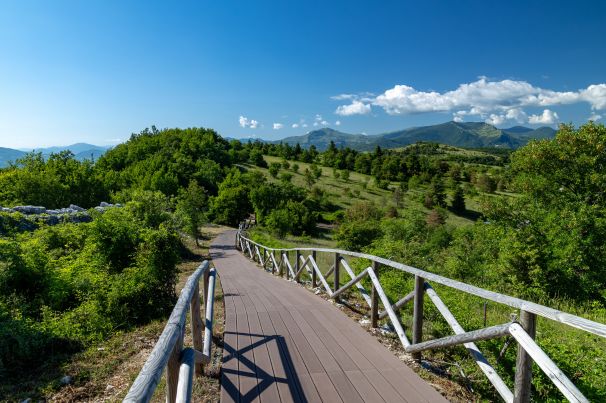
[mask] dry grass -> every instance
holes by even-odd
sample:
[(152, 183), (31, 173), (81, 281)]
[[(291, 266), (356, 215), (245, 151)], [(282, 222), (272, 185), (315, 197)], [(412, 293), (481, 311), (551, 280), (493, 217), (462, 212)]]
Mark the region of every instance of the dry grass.
[[(64, 373), (73, 377), (74, 382), (53, 393), (49, 392), (47, 396), (48, 401), (65, 402), (116, 402), (122, 400), (148, 357), (164, 327), (165, 320), (153, 322), (132, 331), (116, 334), (101, 344), (76, 355), (64, 366)], [(224, 325), (224, 307), (222, 290), (219, 277), (217, 279), (214, 311), (213, 348), (213, 358), (206, 368), (204, 377), (194, 377), (194, 401), (218, 402), (220, 395), (220, 369), (222, 353), (222, 341)], [(177, 292), (181, 290), (188, 278), (204, 259), (208, 259), (209, 247), (213, 238), (227, 228), (209, 224), (202, 229), (203, 236), (198, 247), (192, 239), (187, 238), (183, 241), (191, 253), (190, 257), (179, 265), (179, 277), (177, 285)], [(165, 389), (164, 376), (154, 393), (153, 401), (164, 401)], [(190, 332), (186, 332), (184, 346), (192, 345)], [(189, 317), (187, 327), (189, 329)]]

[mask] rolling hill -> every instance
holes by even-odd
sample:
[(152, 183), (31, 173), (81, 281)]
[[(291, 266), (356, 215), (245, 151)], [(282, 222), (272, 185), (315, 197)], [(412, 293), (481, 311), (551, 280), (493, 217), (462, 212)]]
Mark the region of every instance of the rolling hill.
[(553, 138), (557, 130), (549, 127), (542, 127), (535, 129), (518, 126), (507, 129), (500, 129), (483, 122), (456, 122), (452, 121), (436, 125), (417, 127), (376, 135), (350, 134), (327, 128), (312, 131), (304, 135), (289, 137), (272, 142), (277, 143), (281, 142), (293, 145), (298, 143), (305, 148), (313, 145), (320, 150), (325, 150), (332, 140), (337, 147), (348, 147), (362, 151), (373, 149), (378, 145), (384, 148), (396, 148), (422, 141), (439, 143), (459, 147), (492, 147), (517, 148), (522, 146), (532, 139)]

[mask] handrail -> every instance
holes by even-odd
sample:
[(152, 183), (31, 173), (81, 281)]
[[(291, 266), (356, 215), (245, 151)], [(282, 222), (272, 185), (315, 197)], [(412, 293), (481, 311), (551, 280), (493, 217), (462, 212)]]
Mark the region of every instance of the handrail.
[[(286, 277), (298, 282), (301, 272), (306, 268), (311, 271), (312, 286), (316, 288), (318, 277), (329, 298), (336, 300), (355, 285), (369, 305), (372, 328), (377, 326), (378, 319), (388, 317), (399, 338), (404, 349), (418, 359), (421, 351), (463, 344), (505, 402), (530, 402), (532, 366), (533, 359), (569, 401), (584, 402), (588, 400), (534, 341), (536, 329), (536, 315), (606, 338), (606, 325), (535, 303), (484, 289), (373, 255), (336, 249), (320, 248), (270, 248), (245, 237), (244, 230), (251, 226), (243, 222), (236, 233), (236, 247), (253, 261), (257, 260), (265, 268), (269, 263), (271, 272), (281, 275), (286, 267)], [(427, 280), (476, 296), (512, 307), (520, 309), (519, 321), (467, 332), (461, 326)], [(518, 343), (518, 354), (516, 362), (515, 384), (513, 393), (473, 342), (506, 336), (512, 336)], [(392, 305), (382, 288), (379, 278), (380, 266), (388, 266), (415, 276), (415, 289)], [(426, 293), (456, 335), (428, 341), (422, 341), (423, 301)], [(412, 342), (407, 338), (396, 312), (409, 302), (414, 300)], [(350, 268), (344, 257), (350, 257), (370, 260), (373, 264), (356, 275)], [(322, 273), (316, 261), (316, 253), (327, 253), (335, 256), (334, 263), (326, 274)], [(372, 290), (370, 299), (360, 282), (366, 276), (370, 277)], [(342, 285), (338, 278), (341, 265), (345, 268), (351, 280)], [(295, 252), (295, 265), (290, 265), (289, 252)], [(332, 272), (334, 283), (332, 288), (326, 279)], [(379, 300), (385, 310), (379, 313)], [(274, 254), (280, 255), (280, 263), (276, 261)], [(310, 252), (306, 258), (304, 252)]]
[(245, 238), (252, 244), (256, 246), (270, 251), (289, 252), (298, 252), (310, 251), (331, 253), (370, 260), (432, 281), (470, 294), (515, 308), (530, 312), (535, 314), (588, 332), (606, 338), (606, 325), (584, 318), (529, 301), (488, 290), (444, 277), (439, 275), (373, 255), (337, 249), (319, 248), (273, 248), (265, 246), (249, 239)]
[[(210, 267), (209, 261), (204, 261), (188, 279), (180, 294), (177, 302), (160, 337), (125, 398), (123, 402), (149, 402), (161, 378), (165, 368), (167, 376), (166, 385), (166, 402), (190, 402), (191, 396), (194, 369), (199, 375), (203, 375), (203, 364), (210, 362), (213, 316), (214, 296), (216, 273), (215, 269)], [(186, 315), (191, 306), (191, 329), (194, 347), (183, 349), (183, 341), (185, 333)], [(202, 276), (204, 280), (205, 322), (204, 338), (202, 338), (202, 320), (200, 314), (200, 298), (199, 281)]]

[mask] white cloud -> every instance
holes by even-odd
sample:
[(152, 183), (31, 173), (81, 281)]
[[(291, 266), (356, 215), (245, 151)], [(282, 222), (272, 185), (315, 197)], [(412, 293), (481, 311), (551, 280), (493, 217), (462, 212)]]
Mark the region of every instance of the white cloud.
[[(515, 121), (521, 123), (526, 122), (527, 115), (523, 108), (532, 107), (543, 107), (581, 103), (588, 103), (593, 111), (606, 110), (606, 83), (590, 85), (586, 88), (575, 91), (559, 91), (538, 87), (522, 80), (510, 80), (492, 81), (484, 76), (473, 82), (460, 84), (457, 88), (444, 92), (419, 90), (407, 85), (396, 85), (377, 96), (370, 96), (366, 93), (357, 95), (342, 94), (332, 98), (339, 100), (352, 99), (350, 104), (338, 106), (336, 113), (344, 116), (370, 113), (371, 105), (382, 108), (387, 114), (394, 115), (435, 112), (452, 112), (454, 121), (462, 121), (467, 115), (474, 115), (491, 122)], [(539, 117), (544, 120), (553, 120), (554, 115), (544, 116), (544, 114)], [(534, 114), (533, 122), (538, 118)]]
[(244, 128), (248, 127), (252, 129), (256, 129), (259, 125), (258, 121), (253, 119), (249, 119), (246, 117), (241, 115), (239, 118), (239, 125)]
[(599, 115), (595, 113), (591, 113), (593, 114), (587, 119), (595, 122), (601, 119), (602, 117), (602, 115)]
[(336, 126), (340, 126), (341, 125), (341, 121), (337, 120), (335, 123)]
[(504, 123), (506, 119), (504, 115), (490, 114), (488, 118), (486, 119), (485, 120), (486, 123), (494, 125), (500, 125)]
[(298, 128), (299, 126), (299, 124), (298, 123), (294, 123), (290, 126), (293, 128)]
[(306, 123), (304, 123), (300, 126), (303, 128), (307, 128), (308, 126), (308, 124)]
[(273, 123), (273, 129), (275, 130), (279, 130), (283, 128), (285, 126), (281, 123)]
[(528, 119), (528, 123), (533, 124), (545, 124), (550, 125), (556, 123), (559, 119), (557, 113), (552, 111), (546, 108), (541, 115), (530, 115)]
[(324, 126), (325, 126), (329, 124), (329, 122), (325, 120), (323, 120), (319, 123)]
[(353, 99), (358, 97), (354, 94), (340, 94), (338, 95), (329, 97), (332, 99), (335, 100), (348, 100)]
[(598, 84), (596, 85), (590, 85), (587, 89), (580, 91), (581, 98), (585, 101), (591, 104), (593, 110), (602, 110), (606, 109), (606, 84)]
[(362, 102), (358, 100), (354, 100), (351, 104), (347, 105), (341, 105), (336, 109), (335, 113), (342, 116), (361, 115), (368, 114), (371, 110), (371, 106)]
[(522, 109), (518, 108), (514, 108), (510, 109), (506, 112), (505, 117), (508, 120), (514, 120), (519, 123), (525, 123), (527, 118), (526, 114)]

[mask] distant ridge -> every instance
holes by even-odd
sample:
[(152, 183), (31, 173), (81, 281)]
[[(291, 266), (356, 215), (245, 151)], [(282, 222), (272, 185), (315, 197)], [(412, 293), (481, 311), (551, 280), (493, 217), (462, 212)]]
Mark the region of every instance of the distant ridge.
[(293, 145), (299, 143), (302, 147), (307, 148), (313, 145), (320, 150), (325, 150), (332, 140), (337, 147), (348, 147), (362, 151), (374, 149), (377, 145), (383, 148), (398, 148), (421, 141), (434, 142), (459, 147), (475, 148), (486, 147), (519, 148), (532, 139), (554, 138), (556, 130), (550, 127), (542, 127), (535, 129), (520, 126), (516, 126), (508, 129), (499, 129), (489, 124), (482, 122), (457, 122), (451, 121), (441, 124), (411, 128), (375, 135), (350, 134), (327, 128), (311, 131), (304, 135), (287, 137), (280, 140), (271, 141), (271, 143), (283, 143)]
[(57, 146), (44, 148), (30, 149), (23, 149), (19, 150), (0, 147), (0, 168), (8, 166), (9, 162), (14, 162), (18, 159), (23, 157), (29, 152), (41, 152), (44, 157), (48, 157), (53, 153), (57, 153), (65, 150), (69, 150), (74, 154), (76, 159), (82, 161), (88, 159), (97, 159), (110, 149), (112, 147), (98, 146), (86, 143), (78, 143), (67, 146)]

